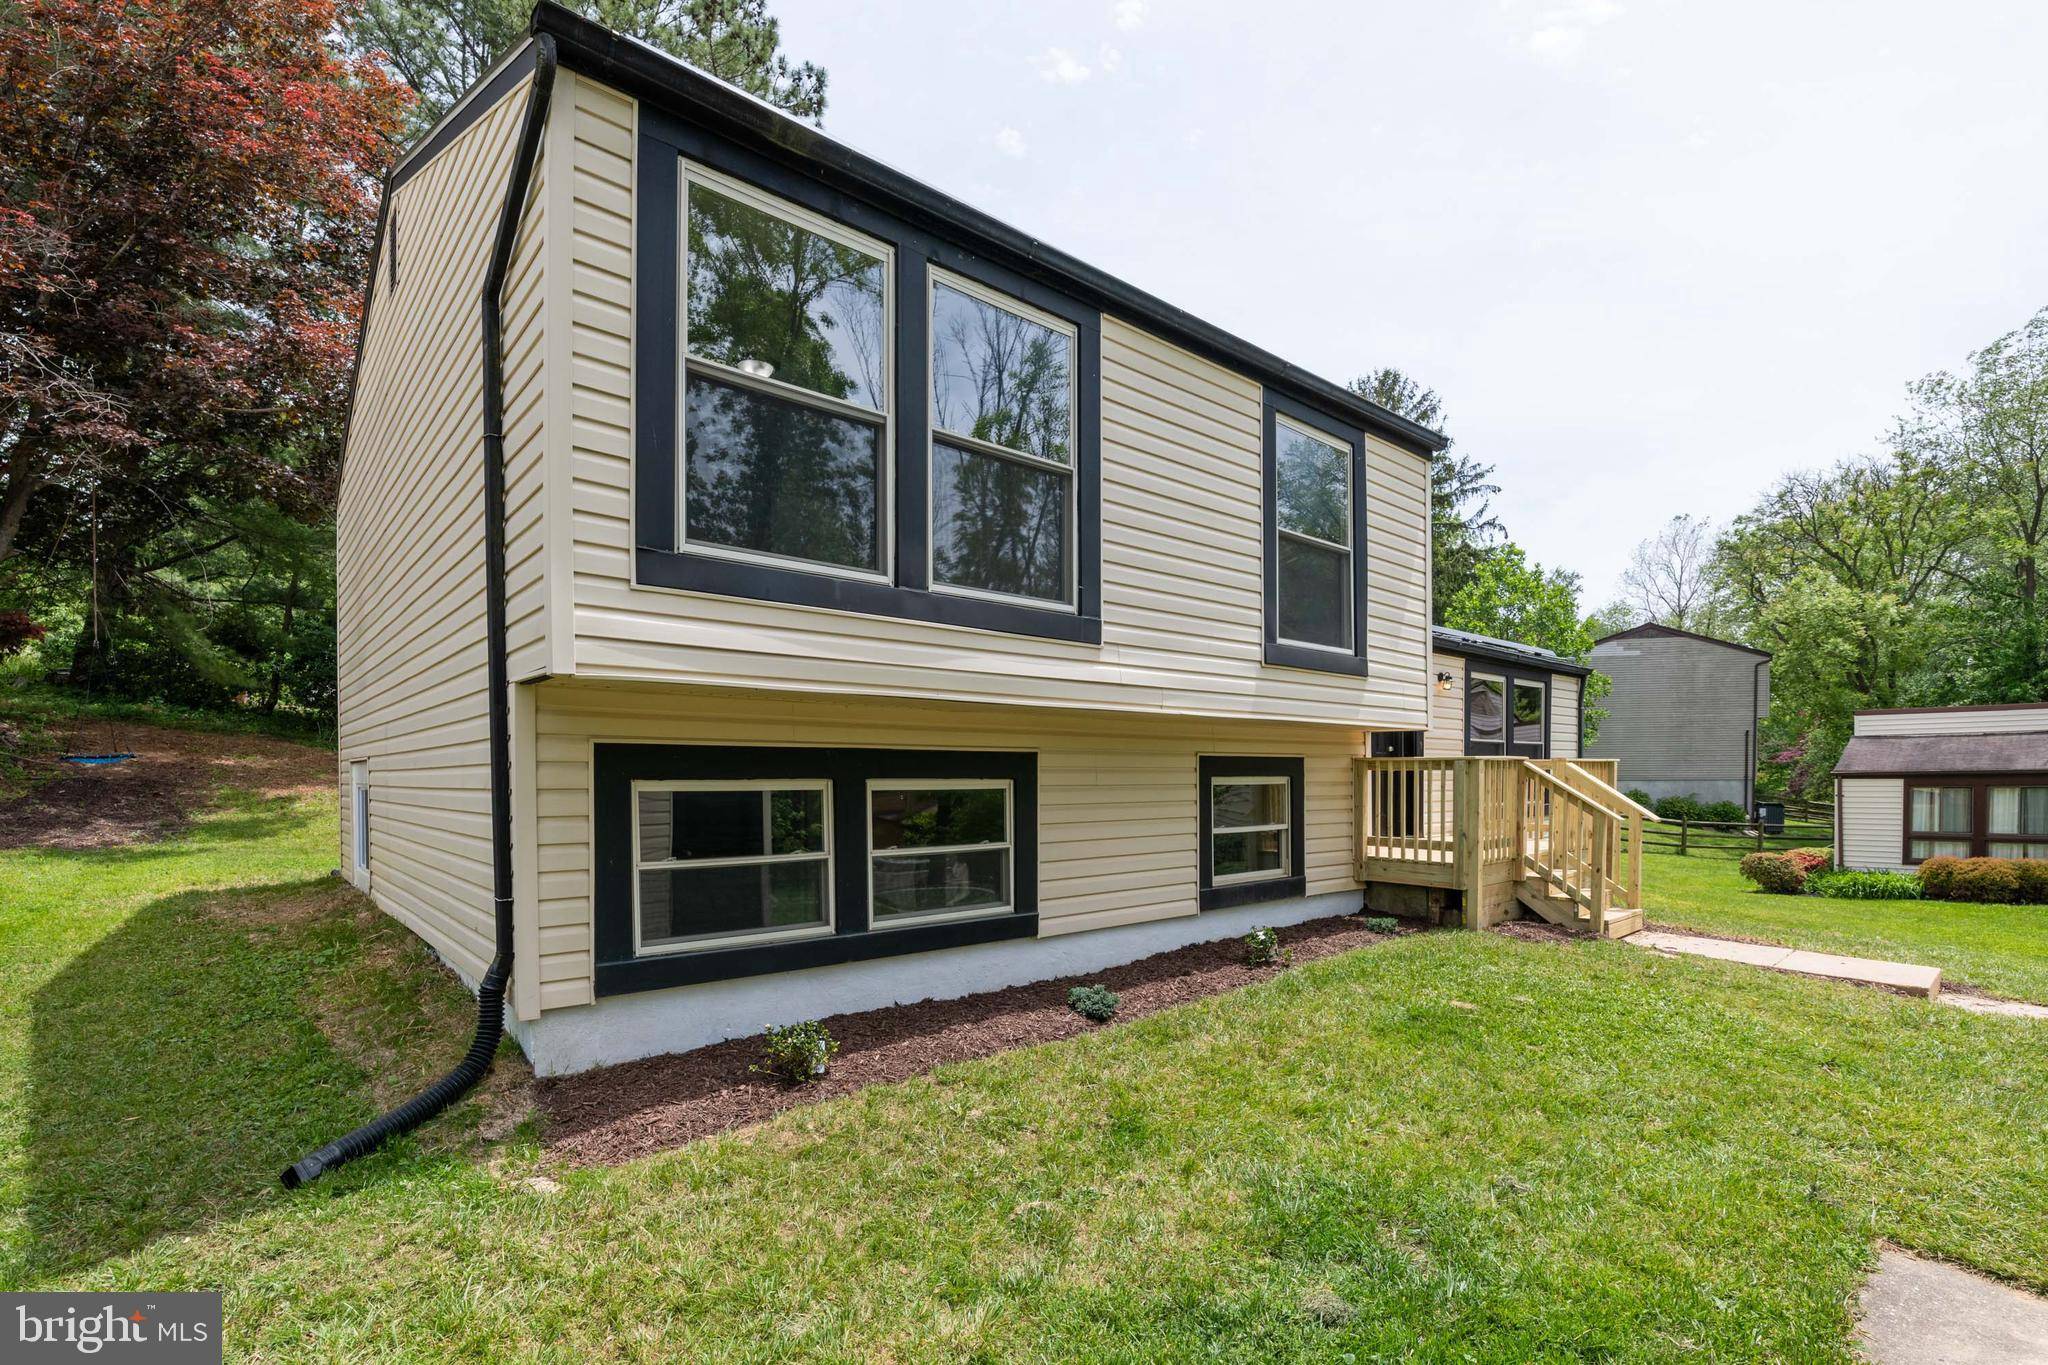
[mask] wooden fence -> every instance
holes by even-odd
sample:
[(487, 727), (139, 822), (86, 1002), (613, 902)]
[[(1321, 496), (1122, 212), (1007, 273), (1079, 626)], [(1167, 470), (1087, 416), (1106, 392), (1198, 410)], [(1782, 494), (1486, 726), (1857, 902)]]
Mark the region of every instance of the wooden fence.
[(1832, 820), (1795, 819), (1788, 815), (1781, 833), (1765, 833), (1761, 823), (1670, 820), (1646, 828), (1644, 836), (1645, 851), (1685, 854), (1706, 853), (1737, 856), (1756, 851), (1781, 852), (1796, 848), (1833, 848), (1835, 834)]

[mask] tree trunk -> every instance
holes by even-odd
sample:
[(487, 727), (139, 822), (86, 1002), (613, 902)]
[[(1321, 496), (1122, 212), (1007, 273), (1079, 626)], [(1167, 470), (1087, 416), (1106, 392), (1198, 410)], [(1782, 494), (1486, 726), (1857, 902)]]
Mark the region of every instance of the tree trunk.
[(6, 462), (4, 490), (0, 490), (0, 563), (10, 558), (31, 497), (46, 471), (45, 464), (24, 434)]
[(262, 712), (267, 715), (274, 712), (280, 698), (282, 682), (282, 661), (290, 648), (291, 634), (295, 617), (296, 598), (300, 585), (299, 567), (294, 565), (284, 600), (280, 647), (272, 656), (265, 694), (261, 707)]

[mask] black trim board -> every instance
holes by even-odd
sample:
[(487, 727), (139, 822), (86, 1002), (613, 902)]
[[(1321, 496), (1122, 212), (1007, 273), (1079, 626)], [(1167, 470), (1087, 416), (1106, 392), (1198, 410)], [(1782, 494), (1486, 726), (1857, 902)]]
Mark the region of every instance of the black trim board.
[(1401, 448), (1424, 457), (1447, 446), (1445, 437), (1315, 375), (847, 147), (741, 91), (548, 0), (541, 0), (532, 13), (531, 31), (555, 36), (563, 64), (677, 114), (821, 182), (875, 203), (911, 225), (963, 244), (977, 259), (1030, 278), (1090, 306), (1116, 314), (1249, 377), (1303, 393)]
[[(1207, 755), (1198, 758), (1199, 860), (1199, 906), (1204, 912), (1251, 904), (1305, 897), (1305, 760), (1300, 757), (1259, 757)], [(1212, 778), (1276, 776), (1289, 778), (1290, 865), (1295, 871), (1287, 877), (1217, 886), (1212, 885), (1212, 813), (1209, 791)]]
[[(1264, 394), (1262, 421), (1263, 660), (1266, 664), (1360, 677), (1368, 675), (1368, 486), (1363, 432), (1324, 409), (1267, 389)], [(1351, 451), (1352, 502), (1351, 593), (1353, 648), (1347, 653), (1285, 642), (1279, 639), (1277, 485), (1277, 418), (1283, 414), (1333, 440), (1347, 443)]]
[(1534, 672), (1541, 671), (1584, 678), (1594, 671), (1591, 667), (1563, 658), (1546, 660), (1520, 652), (1490, 648), (1471, 642), (1450, 639), (1432, 631), (1432, 651), (1462, 658), (1478, 658)]
[[(1035, 936), (1038, 927), (1037, 754), (1025, 752), (893, 750), (856, 748), (703, 746), (682, 744), (598, 744), (594, 749), (593, 814), (596, 862), (592, 905), (596, 944), (595, 989), (598, 997)], [(635, 781), (762, 778), (825, 779), (832, 782), (834, 935), (814, 939), (638, 956), (633, 942), (632, 785)], [(877, 930), (869, 928), (867, 780), (946, 777), (998, 778), (1012, 782), (1012, 912), (984, 919)]]
[[(994, 265), (782, 165), (650, 107), (641, 113), (636, 194), (635, 364), (634, 368), (636, 583), (925, 621), (1089, 644), (1101, 641), (1101, 338), (1099, 313), (1032, 280)], [(680, 280), (679, 157), (725, 174), (890, 244), (895, 260), (894, 490), (891, 582), (879, 582), (677, 549), (679, 317)], [(926, 287), (932, 265), (979, 282), (1070, 323), (1077, 333), (1074, 465), (1076, 601), (1072, 609), (935, 591), (929, 586), (929, 428)]]

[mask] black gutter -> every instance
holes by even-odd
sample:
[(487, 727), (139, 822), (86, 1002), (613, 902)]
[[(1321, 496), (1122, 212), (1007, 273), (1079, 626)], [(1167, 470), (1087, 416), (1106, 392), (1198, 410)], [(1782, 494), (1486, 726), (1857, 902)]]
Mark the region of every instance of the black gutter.
[(1464, 658), (1477, 658), (1534, 671), (1540, 671), (1583, 678), (1594, 670), (1589, 666), (1580, 664), (1561, 656), (1540, 656), (1530, 653), (1505, 649), (1497, 649), (1461, 640), (1447, 638), (1432, 634), (1432, 650)]
[(503, 451), (502, 296), (550, 107), (556, 64), (555, 41), (543, 34), (537, 38), (533, 80), (481, 296), (483, 356), (483, 482), (486, 564), (486, 626), (495, 954), (478, 988), (476, 1031), (466, 1055), (452, 1070), (405, 1103), (299, 1160), (280, 1174), (286, 1189), (295, 1189), (333, 1168), (372, 1152), (389, 1138), (408, 1131), (435, 1116), (472, 1088), (490, 1069), (503, 1034), (505, 996), (514, 961), (509, 678), (507, 656), (505, 481)]
[(1752, 816), (1756, 813), (1756, 775), (1761, 763), (1761, 735), (1760, 731), (1762, 708), (1759, 695), (1762, 670), (1771, 663), (1771, 657), (1767, 654), (1754, 665), (1752, 679), (1752, 724), (1749, 765), (1745, 774), (1745, 786), (1748, 798), (1746, 804)]
[(1426, 456), (1447, 446), (1446, 437), (1309, 372), (838, 142), (728, 84), (548, 0), (541, 0), (531, 15), (532, 32), (555, 37), (565, 64), (630, 94), (652, 100), (689, 120), (929, 231), (988, 256), (1008, 268), (1094, 307), (1142, 325), (1171, 341), (1295, 395), (1336, 417), (1356, 423), (1411, 452)]

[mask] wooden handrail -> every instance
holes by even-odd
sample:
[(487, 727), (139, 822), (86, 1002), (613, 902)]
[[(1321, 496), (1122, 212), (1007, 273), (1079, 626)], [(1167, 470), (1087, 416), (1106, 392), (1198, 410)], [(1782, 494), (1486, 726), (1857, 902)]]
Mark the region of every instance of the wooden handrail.
[(1655, 811), (1638, 803), (1621, 791), (1583, 768), (1579, 764), (1566, 760), (1565, 766), (1596, 787), (1601, 793), (1644, 818), (1661, 824), (1662, 818)]
[(1615, 821), (1625, 823), (1627, 817), (1598, 801), (1590, 794), (1583, 792), (1560, 780), (1539, 766), (1525, 759), (1521, 766), (1545, 785), (1562, 794), (1577, 800)]

